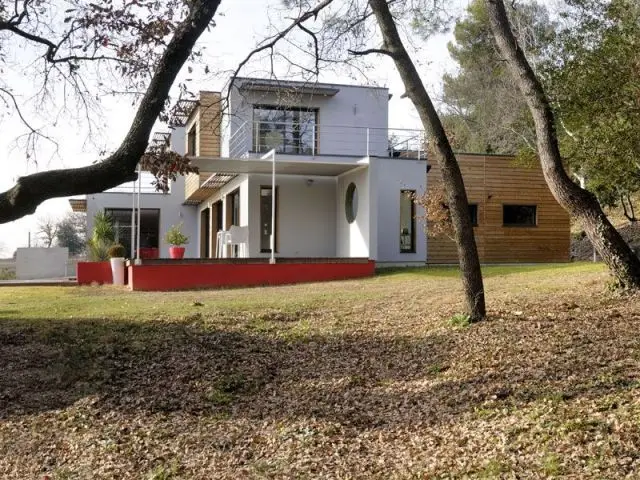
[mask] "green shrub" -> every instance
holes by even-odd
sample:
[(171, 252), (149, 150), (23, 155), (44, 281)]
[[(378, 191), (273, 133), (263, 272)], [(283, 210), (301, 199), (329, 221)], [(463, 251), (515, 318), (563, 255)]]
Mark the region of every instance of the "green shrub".
[(165, 236), (165, 241), (171, 245), (180, 246), (189, 243), (189, 238), (181, 232), (182, 224), (181, 222), (180, 224), (171, 226), (167, 232)]
[(96, 262), (109, 260), (109, 255), (108, 251), (110, 246), (111, 246), (111, 242), (107, 242), (103, 240), (97, 240), (92, 238), (87, 241), (89, 260)]
[(109, 258), (121, 258), (126, 256), (126, 250), (124, 246), (120, 244), (115, 244), (108, 248), (108, 254)]
[(98, 212), (94, 217), (94, 224), (91, 238), (87, 242), (89, 259), (92, 261), (105, 261), (109, 259), (109, 248), (114, 244), (115, 238), (115, 232), (112, 219), (110, 215), (104, 212)]
[(454, 315), (449, 319), (449, 323), (451, 326), (464, 328), (469, 326), (471, 324), (470, 317), (468, 314), (463, 313), (459, 313)]

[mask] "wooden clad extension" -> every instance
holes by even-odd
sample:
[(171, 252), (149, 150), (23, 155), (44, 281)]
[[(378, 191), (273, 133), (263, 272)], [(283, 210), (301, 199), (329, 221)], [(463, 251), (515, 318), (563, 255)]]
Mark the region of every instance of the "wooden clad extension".
[[(566, 211), (556, 202), (546, 184), (539, 164), (528, 166), (517, 165), (513, 156), (458, 154), (457, 158), (462, 172), (470, 204), (478, 204), (478, 225), (474, 230), (481, 263), (569, 262), (570, 248), (570, 219)], [(434, 264), (457, 263), (457, 251), (453, 241), (445, 237), (427, 237), (427, 263)], [(503, 205), (535, 205), (537, 209), (536, 226), (503, 226)], [(442, 179), (437, 162), (430, 162), (431, 169), (427, 175), (428, 190), (442, 184)]]
[[(196, 105), (186, 121), (186, 151), (188, 155), (211, 157), (219, 157), (221, 153), (221, 96), (219, 92), (201, 91)], [(185, 183), (185, 199), (187, 203), (197, 204), (211, 195), (213, 190), (208, 188), (201, 188), (202, 183), (210, 176), (205, 173), (187, 175)]]
[(213, 92), (201, 91), (198, 109), (198, 155), (206, 157), (219, 157), (221, 152), (220, 148), (221, 126), (221, 95), (217, 92)]

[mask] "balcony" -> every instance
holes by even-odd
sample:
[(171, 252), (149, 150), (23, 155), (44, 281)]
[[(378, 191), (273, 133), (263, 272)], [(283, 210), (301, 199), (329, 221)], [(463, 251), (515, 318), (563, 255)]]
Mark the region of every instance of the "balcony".
[(229, 158), (245, 158), (258, 156), (275, 148), (276, 153), (312, 157), (319, 156), (366, 157), (373, 156), (380, 157), (426, 159), (426, 138), (424, 130), (344, 126), (318, 125), (314, 121), (301, 122), (246, 122), (237, 127), (231, 126), (231, 136), (229, 142)]

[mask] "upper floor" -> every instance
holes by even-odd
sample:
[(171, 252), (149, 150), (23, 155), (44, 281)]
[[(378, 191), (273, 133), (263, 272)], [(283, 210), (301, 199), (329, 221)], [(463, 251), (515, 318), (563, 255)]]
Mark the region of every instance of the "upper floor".
[(218, 92), (201, 91), (198, 98), (188, 109), (185, 124), (186, 129), (185, 146), (186, 154), (201, 157), (246, 158), (261, 155), (273, 149), (279, 154), (301, 157), (329, 156), (352, 157), (378, 156), (382, 157), (401, 156), (407, 152), (424, 157), (425, 138), (422, 130), (393, 129), (388, 126), (388, 104), (391, 97), (386, 87), (361, 86), (245, 78), (236, 78), (225, 97)]

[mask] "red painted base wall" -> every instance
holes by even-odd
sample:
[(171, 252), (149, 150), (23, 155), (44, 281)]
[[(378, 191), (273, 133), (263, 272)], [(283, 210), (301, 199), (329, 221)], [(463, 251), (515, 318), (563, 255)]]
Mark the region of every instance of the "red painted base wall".
[(109, 284), (113, 283), (111, 267), (110, 262), (106, 261), (107, 262), (78, 262), (76, 275), (78, 284), (81, 285), (89, 285), (93, 283), (104, 284)]
[(288, 284), (336, 280), (372, 276), (375, 271), (375, 261), (355, 263), (285, 263), (272, 265), (267, 263), (225, 264), (187, 264), (141, 265), (128, 267), (129, 287), (133, 290), (145, 290), (160, 291), (223, 287), (240, 287)]

